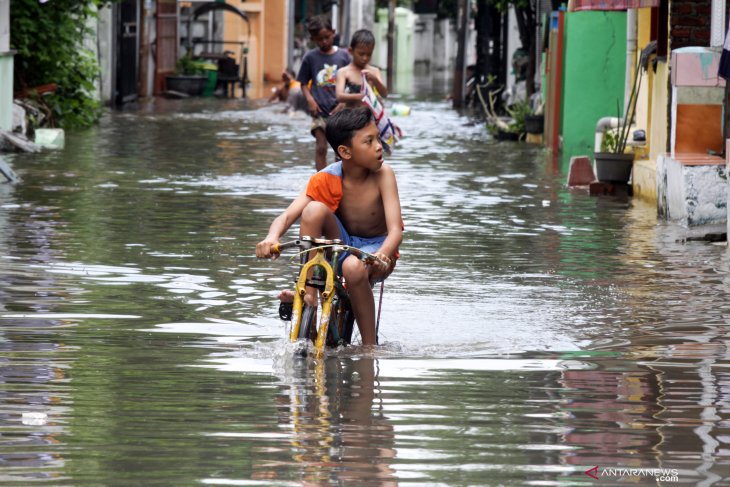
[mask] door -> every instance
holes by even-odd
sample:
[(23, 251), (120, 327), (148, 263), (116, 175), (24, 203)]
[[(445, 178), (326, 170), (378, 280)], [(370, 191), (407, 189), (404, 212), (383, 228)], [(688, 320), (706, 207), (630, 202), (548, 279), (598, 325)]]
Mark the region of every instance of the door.
[(178, 39), (177, 27), (178, 21), (177, 4), (176, 0), (157, 0), (157, 13), (156, 30), (157, 34), (155, 46), (156, 55), (155, 82), (155, 95), (162, 93), (165, 89), (165, 77), (169, 74), (174, 74), (177, 59)]
[(116, 49), (116, 81), (114, 101), (116, 105), (121, 105), (137, 99), (138, 95), (137, 83), (138, 79), (138, 11), (138, 0), (123, 0), (117, 4), (116, 29), (117, 34)]

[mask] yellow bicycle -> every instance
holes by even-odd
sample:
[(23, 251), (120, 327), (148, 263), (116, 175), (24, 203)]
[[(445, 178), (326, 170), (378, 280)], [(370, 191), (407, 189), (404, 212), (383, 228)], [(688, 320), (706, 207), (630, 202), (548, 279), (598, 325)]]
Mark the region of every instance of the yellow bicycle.
[[(276, 245), (271, 252), (279, 254), (286, 250), (294, 248), (299, 249), (300, 267), (295, 284), (294, 299), (290, 310), (283, 302), (279, 313), (281, 318), (291, 322), (290, 337), (292, 342), (304, 339), (314, 342), (315, 355), (319, 357), (324, 353), (325, 346), (342, 346), (351, 344), (354, 322), (354, 318), (346, 288), (346, 284), (340, 272), (338, 263), (341, 255), (346, 252), (355, 256), (368, 264), (373, 263), (385, 267), (387, 263), (372, 254), (344, 244), (339, 240), (335, 239), (314, 238), (304, 236), (298, 239)], [(318, 289), (321, 306), (319, 325), (317, 327), (317, 306), (308, 305), (304, 299), (307, 287)], [(376, 324), (376, 338), (378, 329), (379, 315)]]

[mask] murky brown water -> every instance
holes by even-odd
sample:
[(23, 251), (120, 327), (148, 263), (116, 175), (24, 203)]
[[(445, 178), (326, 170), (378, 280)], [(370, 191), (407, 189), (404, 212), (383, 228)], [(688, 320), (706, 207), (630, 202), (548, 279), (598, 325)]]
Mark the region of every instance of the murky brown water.
[[(681, 230), (656, 221), (654, 208), (637, 200), (590, 197), (582, 191), (567, 191), (538, 147), (491, 141), (481, 127), (469, 126), (442, 101), (408, 100), (415, 114), (398, 120), (408, 135), (391, 160), (399, 179), (406, 231), (399, 268), (386, 285), (379, 352), (366, 356), (352, 350), (321, 362), (294, 362), (276, 311), (276, 291), (289, 284), (292, 268), (285, 262), (256, 261), (252, 250), (272, 219), (301, 188), (312, 170), (312, 143), (305, 118), (284, 116), (272, 107), (254, 111), (234, 100), (159, 101), (156, 107), (111, 114), (93, 131), (68, 135), (65, 151), (13, 157), (12, 164), (24, 181), (16, 187), (0, 186), (0, 482), (6, 485), (610, 485), (620, 482), (655, 486), (654, 472), (624, 472), (628, 468), (665, 468), (661, 485), (730, 485), (730, 362), (727, 349), (730, 288), (726, 247), (702, 243), (677, 243)], [(597, 465), (597, 481), (582, 472)]]

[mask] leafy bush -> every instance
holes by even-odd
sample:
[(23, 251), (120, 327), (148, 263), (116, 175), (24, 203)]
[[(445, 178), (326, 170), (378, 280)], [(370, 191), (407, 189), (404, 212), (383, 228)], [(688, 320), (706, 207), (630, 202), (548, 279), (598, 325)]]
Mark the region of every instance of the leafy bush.
[[(10, 20), (11, 48), (17, 51), (14, 62), (14, 91), (28, 91), (38, 104), (44, 107), (49, 124), (53, 126), (74, 127), (84, 127), (93, 124), (100, 115), (100, 104), (95, 95), (95, 82), (99, 75), (98, 63), (92, 51), (84, 47), (85, 36), (91, 33), (87, 25), (88, 19), (97, 16), (99, 7), (112, 2), (108, 0), (57, 0), (41, 3), (37, 0), (12, 0), (10, 4)], [(39, 86), (54, 83), (58, 86), (54, 93), (42, 95), (33, 95), (32, 89)]]
[(620, 139), (619, 135), (616, 130), (606, 128), (603, 133), (600, 146), (601, 152), (612, 153), (618, 153), (620, 145)]
[(205, 70), (203, 68), (204, 62), (198, 61), (193, 60), (189, 54), (178, 59), (176, 63), (176, 70), (177, 74), (186, 75), (200, 75), (205, 74)]
[(512, 132), (519, 133), (526, 133), (525, 118), (533, 113), (527, 100), (520, 100), (506, 109), (512, 119), (512, 123), (510, 123), (510, 128)]

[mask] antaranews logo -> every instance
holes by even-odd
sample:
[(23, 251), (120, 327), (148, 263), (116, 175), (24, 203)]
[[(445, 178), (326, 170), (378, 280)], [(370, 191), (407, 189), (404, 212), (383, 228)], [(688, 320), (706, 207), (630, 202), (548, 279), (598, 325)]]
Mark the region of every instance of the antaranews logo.
[(654, 468), (636, 468), (614, 467), (603, 467), (595, 466), (583, 472), (584, 474), (596, 480), (603, 477), (651, 477), (658, 482), (679, 482), (678, 469)]

